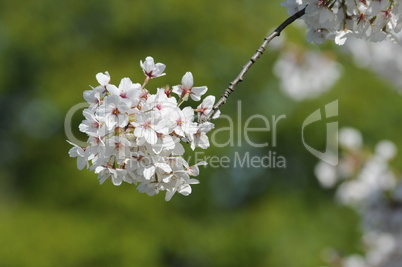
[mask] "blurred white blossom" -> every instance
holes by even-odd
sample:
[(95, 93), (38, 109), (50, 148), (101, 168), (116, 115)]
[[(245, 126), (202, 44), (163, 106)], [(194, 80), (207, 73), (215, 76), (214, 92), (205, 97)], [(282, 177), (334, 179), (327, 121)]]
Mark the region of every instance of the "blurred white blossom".
[(339, 64), (323, 54), (316, 51), (301, 52), (296, 50), (289, 50), (282, 53), (280, 57), (276, 62), (274, 66), (274, 73), (279, 78), (281, 89), (290, 97), (295, 100), (300, 101), (304, 99), (316, 97), (331, 88), (340, 76), (341, 69)]
[[(402, 72), (402, 46), (398, 43), (388, 42), (370, 43), (363, 40), (351, 39), (345, 46), (346, 50), (350, 51), (356, 64), (361, 67), (369, 68), (392, 84), (397, 88), (402, 88), (402, 80), (400, 75)], [(398, 41), (402, 40), (402, 32), (399, 32), (395, 37)]]
[(349, 127), (344, 127), (346, 128), (342, 128), (339, 132), (339, 141), (340, 145), (347, 149), (353, 150), (360, 149), (362, 145), (362, 141), (363, 142), (361, 133), (357, 130), (353, 128)]
[(322, 162), (317, 163), (315, 173), (322, 187), (333, 187), (337, 186), (335, 195), (338, 201), (355, 209), (360, 214), (363, 233), (362, 243), (365, 247), (365, 255), (351, 255), (340, 259), (336, 257), (328, 257), (328, 262), (334, 264), (331, 266), (356, 267), (393, 267), (402, 266), (402, 183), (398, 181), (398, 176), (389, 165), (389, 161), (396, 156), (397, 149), (394, 143), (388, 140), (379, 141), (372, 153), (364, 151), (362, 136), (358, 130), (348, 127), (340, 130), (339, 141), (344, 149), (338, 166), (332, 166)]

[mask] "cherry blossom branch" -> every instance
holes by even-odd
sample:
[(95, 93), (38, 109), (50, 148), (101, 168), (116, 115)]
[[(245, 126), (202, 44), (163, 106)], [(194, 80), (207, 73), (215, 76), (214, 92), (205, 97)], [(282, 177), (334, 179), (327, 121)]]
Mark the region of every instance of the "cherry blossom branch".
[(220, 107), (222, 105), (226, 102), (231, 93), (235, 90), (236, 85), (243, 81), (244, 77), (247, 72), (251, 67), (261, 56), (264, 52), (267, 46), (275, 37), (279, 36), (283, 29), (284, 29), (296, 20), (304, 15), (306, 7), (286, 19), (279, 27), (278, 27), (271, 33), (265, 37), (262, 43), (255, 53), (242, 68), (241, 72), (238, 75), (229, 85), (217, 103), (213, 107), (211, 111), (204, 119), (204, 121), (210, 120)]

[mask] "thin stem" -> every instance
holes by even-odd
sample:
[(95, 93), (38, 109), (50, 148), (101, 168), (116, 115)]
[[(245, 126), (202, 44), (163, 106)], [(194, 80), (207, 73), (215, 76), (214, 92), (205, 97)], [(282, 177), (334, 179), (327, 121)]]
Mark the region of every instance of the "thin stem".
[(147, 84), (150, 79), (151, 78), (147, 75), (142, 86), (142, 89), (145, 89), (146, 84)]
[(267, 46), (275, 37), (279, 36), (283, 29), (305, 14), (305, 7), (287, 19), (277, 28), (270, 34), (265, 37), (262, 43), (255, 53), (242, 68), (241, 72), (238, 75), (229, 85), (217, 103), (213, 107), (211, 111), (204, 119), (204, 121), (209, 121), (220, 107), (222, 105), (226, 102), (231, 93), (235, 90), (236, 85), (243, 81), (244, 77), (247, 72), (251, 67), (260, 57), (264, 52)]

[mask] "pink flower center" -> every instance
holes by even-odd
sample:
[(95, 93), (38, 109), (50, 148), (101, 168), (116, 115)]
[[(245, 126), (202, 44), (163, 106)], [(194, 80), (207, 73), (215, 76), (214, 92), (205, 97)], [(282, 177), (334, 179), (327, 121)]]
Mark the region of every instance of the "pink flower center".
[(358, 20), (357, 21), (358, 25), (359, 23), (366, 20), (365, 17), (366, 19), (366, 15), (362, 14), (364, 13), (359, 13)]
[(391, 8), (389, 9), (381, 12), (385, 13), (384, 14), (384, 16), (386, 19), (390, 19), (392, 17), (391, 13), (392, 9)]
[(181, 119), (177, 119), (176, 122), (176, 123), (178, 126), (182, 126), (183, 122)]
[(140, 96), (140, 98), (148, 99), (148, 92), (145, 90), (143, 90)]
[(183, 89), (182, 87), (182, 91), (181, 98), (184, 98), (187, 94), (187, 96), (190, 95), (191, 91), (191, 89), (188, 89), (184, 87)]
[(146, 121), (146, 122), (142, 124), (142, 127), (146, 129), (152, 128), (151, 127), (151, 122), (150, 121)]
[(121, 113), (120, 112), (118, 109), (118, 108), (114, 108), (112, 111), (112, 114), (116, 116)]
[(120, 150), (124, 147), (123, 144), (117, 142), (116, 144), (115, 142), (115, 148), (118, 150)]

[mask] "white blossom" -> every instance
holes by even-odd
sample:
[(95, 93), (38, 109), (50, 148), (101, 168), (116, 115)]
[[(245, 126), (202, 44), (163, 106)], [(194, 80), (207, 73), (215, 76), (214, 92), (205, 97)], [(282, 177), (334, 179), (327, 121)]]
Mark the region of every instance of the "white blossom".
[(164, 71), (166, 67), (166, 65), (162, 63), (154, 63), (154, 59), (152, 58), (153, 57), (147, 56), (144, 62), (140, 61), (141, 68), (142, 68), (145, 75), (149, 78), (154, 78), (158, 77), (163, 76), (165, 75)]
[[(199, 119), (201, 120), (204, 118), (211, 112), (215, 102), (215, 96), (210, 95), (205, 98), (204, 98), (203, 102), (199, 105), (195, 111), (198, 112)], [(218, 109), (212, 117), (214, 119), (218, 118), (220, 116), (220, 112)]]
[(110, 82), (110, 76), (108, 72), (104, 72), (106, 73), (98, 73), (96, 76), (96, 78), (98, 82), (101, 86), (106, 87)]
[(98, 174), (98, 178), (101, 184), (110, 179), (114, 185), (119, 186), (124, 182), (136, 185), (138, 191), (153, 195), (165, 190), (167, 202), (177, 192), (186, 196), (192, 192), (191, 186), (200, 182), (192, 177), (199, 175), (198, 164), (191, 166), (183, 157), (185, 150), (182, 144), (189, 145), (193, 149), (197, 146), (205, 149), (210, 145), (206, 133), (213, 128), (213, 124), (209, 122), (197, 123), (210, 111), (215, 100), (214, 96), (207, 96), (197, 110), (197, 115), (192, 107), (188, 106), (181, 109), (179, 106), (186, 95), (198, 101), (206, 92), (208, 87), (193, 87), (193, 77), (188, 71), (182, 80), (182, 84), (176, 88), (176, 92), (184, 93), (179, 103), (176, 98), (171, 96), (168, 89), (158, 88), (154, 95), (144, 88), (150, 79), (164, 75), (165, 64), (155, 63), (152, 57), (147, 57), (145, 61), (140, 64), (146, 76), (144, 84), (134, 83), (128, 78), (123, 78), (118, 87), (110, 83), (111, 79), (108, 72), (96, 74), (96, 79), (100, 85), (84, 92), (84, 98), (90, 105), (82, 112), (85, 118), (79, 126), (80, 130), (88, 135), (88, 147), (81, 147), (70, 142), (73, 146), (69, 152), (69, 156), (77, 158), (77, 166), (80, 170), (86, 167)]
[(340, 145), (347, 149), (353, 150), (360, 149), (362, 145), (363, 141), (361, 133), (357, 130), (353, 128), (349, 127), (343, 127), (339, 132), (339, 141)]
[(173, 92), (179, 95), (182, 99), (186, 101), (187, 100), (189, 96), (195, 101), (199, 101), (200, 100), (202, 95), (204, 95), (207, 91), (207, 87), (205, 86), (197, 87), (193, 87), (194, 83), (193, 76), (191, 72), (186, 72), (186, 73), (182, 78), (182, 84), (180, 85), (173, 86)]
[(286, 7), (289, 15), (293, 14), (305, 8), (305, 15), (301, 17), (305, 22), (308, 28), (307, 40), (315, 43), (320, 44), (327, 40), (334, 40), (336, 44), (343, 45), (351, 37), (363, 39), (373, 42), (379, 42), (392, 37), (402, 29), (402, 16), (400, 10), (400, 1), (390, 0), (335, 0), (331, 1), (327, 0), (288, 0), (281, 4)]

